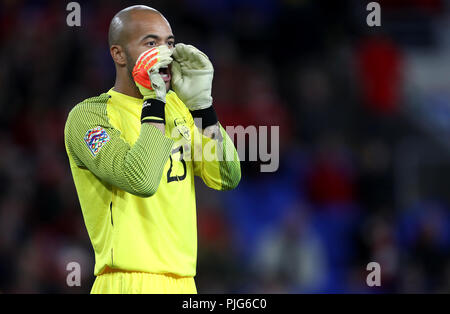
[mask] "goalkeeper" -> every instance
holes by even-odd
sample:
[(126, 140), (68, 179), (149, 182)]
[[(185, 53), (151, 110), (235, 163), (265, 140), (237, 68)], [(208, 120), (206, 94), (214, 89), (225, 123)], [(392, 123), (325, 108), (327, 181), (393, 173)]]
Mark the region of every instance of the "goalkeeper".
[(233, 143), (219, 123), (212, 103), (211, 90), (213, 75), (213, 67), (207, 56), (192, 46), (175, 43), (170, 24), (157, 10), (144, 6), (133, 6), (120, 11), (111, 21), (108, 41), (116, 69), (116, 80), (113, 88), (98, 96), (87, 99), (75, 106), (68, 115), (65, 130), (65, 144), (86, 227), (95, 253), (95, 281), (90, 293), (197, 293), (195, 284), (197, 249), (197, 236), (194, 176), (200, 176), (207, 186), (217, 190), (231, 190), (240, 182), (240, 163)]

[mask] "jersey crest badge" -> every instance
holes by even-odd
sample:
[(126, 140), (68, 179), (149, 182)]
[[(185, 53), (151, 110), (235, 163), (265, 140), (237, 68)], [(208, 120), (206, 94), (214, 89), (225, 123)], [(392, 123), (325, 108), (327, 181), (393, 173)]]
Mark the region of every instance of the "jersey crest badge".
[(189, 142), (190, 142), (191, 138), (190, 130), (189, 129), (186, 125), (186, 122), (184, 118), (177, 118), (174, 120), (174, 124), (177, 129), (182, 136)]

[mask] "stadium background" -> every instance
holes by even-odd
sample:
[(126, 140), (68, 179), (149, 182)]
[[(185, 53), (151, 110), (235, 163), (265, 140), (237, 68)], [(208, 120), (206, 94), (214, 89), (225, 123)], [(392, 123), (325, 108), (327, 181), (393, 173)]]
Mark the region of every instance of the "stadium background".
[[(83, 221), (63, 144), (63, 129), (67, 113), (77, 102), (107, 90), (113, 85), (114, 68), (107, 46), (107, 29), (112, 15), (126, 6), (139, 3), (155, 7), (169, 19), (178, 42), (192, 43), (210, 56), (215, 67), (213, 96), (220, 119), (224, 125), (280, 125), (280, 167), (277, 172), (260, 174), (258, 162), (242, 162), (243, 179), (235, 191), (219, 193), (198, 184), (199, 250), (197, 285), (200, 293), (328, 292), (450, 292), (450, 158), (450, 29), (449, 2), (440, 0), (380, 1), (383, 26), (369, 28), (366, 23), (368, 1), (257, 0), (123, 1), (81, 1), (81, 27), (67, 27), (65, 1), (3, 1), (0, 7), (0, 291), (15, 293), (84, 293), (89, 291), (93, 280), (93, 254)], [(380, 262), (382, 272), (380, 289), (366, 286), (366, 265), (372, 261)], [(66, 265), (72, 261), (80, 263), (82, 270), (81, 287), (68, 287)]]

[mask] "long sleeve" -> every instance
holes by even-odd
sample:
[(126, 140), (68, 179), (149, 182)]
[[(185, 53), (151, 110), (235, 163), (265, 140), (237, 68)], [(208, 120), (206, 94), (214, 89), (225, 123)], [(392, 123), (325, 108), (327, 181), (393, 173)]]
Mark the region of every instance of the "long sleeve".
[(106, 100), (100, 97), (95, 101), (85, 102), (75, 106), (69, 114), (65, 128), (65, 142), (68, 153), (78, 167), (85, 167), (102, 180), (132, 194), (142, 197), (148, 197), (156, 193), (164, 167), (170, 155), (173, 144), (173, 140), (166, 137), (153, 126), (146, 123), (142, 124), (139, 136), (132, 147), (121, 137), (121, 132), (112, 126), (108, 119)]
[(194, 139), (198, 139), (201, 138), (201, 147), (198, 140), (193, 145), (196, 152), (194, 155), (194, 173), (202, 178), (206, 185), (217, 190), (230, 190), (235, 188), (240, 181), (241, 177), (240, 161), (235, 147), (233, 142), (220, 124), (219, 125), (220, 132), (222, 136), (217, 139), (213, 139), (202, 134), (196, 126), (194, 126)]

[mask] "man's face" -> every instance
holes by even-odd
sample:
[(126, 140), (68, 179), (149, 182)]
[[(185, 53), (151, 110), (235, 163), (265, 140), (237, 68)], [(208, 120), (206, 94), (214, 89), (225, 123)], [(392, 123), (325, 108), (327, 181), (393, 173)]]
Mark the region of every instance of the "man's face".
[[(175, 40), (169, 23), (159, 14), (147, 11), (138, 11), (133, 13), (133, 14), (127, 29), (128, 34), (128, 43), (125, 48), (127, 56), (127, 67), (130, 77), (132, 77), (132, 71), (138, 57), (146, 50), (162, 45), (166, 45), (171, 49), (173, 49), (175, 44)], [(166, 85), (167, 91), (170, 87), (170, 83), (171, 77), (170, 68), (166, 68), (164, 69), (160, 69), (160, 73)]]

